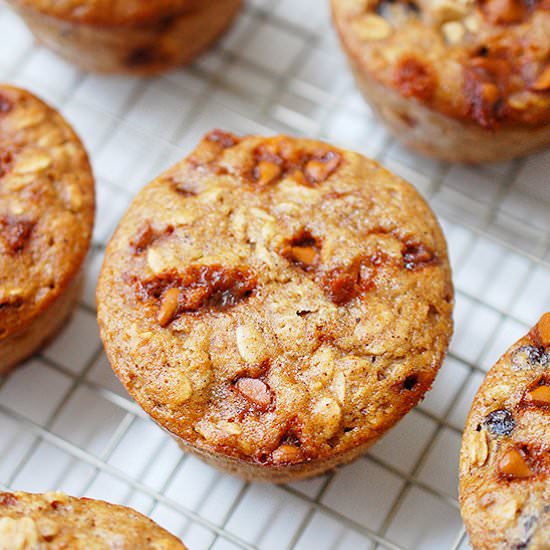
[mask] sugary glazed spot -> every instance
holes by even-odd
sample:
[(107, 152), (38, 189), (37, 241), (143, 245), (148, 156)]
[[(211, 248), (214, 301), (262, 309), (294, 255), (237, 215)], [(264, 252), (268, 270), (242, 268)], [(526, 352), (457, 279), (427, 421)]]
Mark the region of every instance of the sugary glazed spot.
[(398, 63), (395, 69), (394, 78), (394, 84), (404, 97), (414, 97), (423, 101), (429, 100), (435, 91), (437, 84), (435, 75), (429, 66), (418, 59), (414, 57), (404, 57)]
[(31, 235), (35, 223), (29, 220), (12, 216), (2, 216), (0, 219), (0, 241), (8, 252), (12, 254), (19, 252), (23, 249)]
[(288, 140), (276, 138), (262, 142), (253, 152), (254, 162), (250, 177), (253, 183), (259, 187), (271, 185), (284, 178), (292, 178), (301, 185), (314, 186), (322, 183), (332, 175), (339, 167), (342, 159), (340, 154), (329, 149), (321, 149), (313, 153), (304, 151)]
[(234, 306), (252, 295), (257, 285), (257, 276), (249, 267), (234, 267), (228, 268), (220, 265), (191, 266), (181, 273), (174, 270), (137, 283), (138, 298), (145, 301), (154, 300), (159, 303), (158, 320), (161, 326), (166, 326), (183, 313), (197, 312), (203, 309), (223, 309)]

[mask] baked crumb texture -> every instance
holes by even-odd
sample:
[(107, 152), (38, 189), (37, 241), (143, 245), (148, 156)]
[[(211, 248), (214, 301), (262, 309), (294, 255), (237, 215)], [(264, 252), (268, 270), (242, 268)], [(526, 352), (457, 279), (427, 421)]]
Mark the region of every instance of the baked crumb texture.
[(541, 0), (331, 0), (335, 24), (359, 85), (367, 99), (397, 137), (425, 154), (452, 161), (478, 162), (505, 159), (530, 152), (550, 143), (550, 1)]
[(108, 248), (98, 287), (98, 310), (101, 332), (111, 364), (126, 388), (143, 408), (186, 447), (217, 466), (247, 478), (281, 481), (318, 473), (356, 456), (413, 407), (430, 387), (443, 358), (452, 329), (453, 291), (444, 237), (432, 212), (413, 187), (364, 157), (315, 141), (282, 137), (240, 137), (213, 130), (191, 155), (146, 187), (131, 205)]
[(7, 0), (10, 5), (20, 14), (39, 41), (67, 60), (87, 71), (107, 73), (154, 74), (191, 62), (226, 30), (242, 5), (242, 0), (66, 0)]
[(4, 372), (31, 354), (60, 327), (71, 311), (78, 297), (80, 270), (89, 246), (94, 216), (94, 181), (86, 152), (76, 134), (59, 114), (36, 97), (24, 90), (0, 84), (0, 372)]
[(490, 371), (475, 398), (463, 436), (461, 458), (460, 502), (463, 516), (474, 549), (509, 549), (541, 550), (549, 548), (550, 534), (550, 436), (549, 422), (550, 400), (550, 313), (546, 313), (529, 333), (512, 346)]
[(141, 514), (129, 508), (91, 499), (70, 497), (62, 493), (54, 492), (43, 494), (16, 493), (0, 492), (0, 548), (7, 550), (108, 550), (116, 548), (122, 550), (185, 550), (185, 546), (175, 537)]

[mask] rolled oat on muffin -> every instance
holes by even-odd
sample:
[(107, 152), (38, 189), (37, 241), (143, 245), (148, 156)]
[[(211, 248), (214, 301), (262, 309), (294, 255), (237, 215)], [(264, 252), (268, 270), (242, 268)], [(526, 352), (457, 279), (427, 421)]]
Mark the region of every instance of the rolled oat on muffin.
[(239, 137), (219, 131), (209, 133), (192, 154), (144, 188), (127, 211), (107, 249), (97, 291), (99, 327), (110, 363), (132, 397), (183, 446), (213, 465), (247, 479), (284, 482), (321, 473), (358, 456), (415, 405), (429, 389), (442, 362), (452, 330), (453, 290), (445, 240), (434, 214), (412, 186), (365, 157), (317, 141), (287, 137)]
[(421, 153), (446, 161), (474, 163), (503, 160), (527, 154), (550, 144), (550, 7), (547, 1), (498, 0), (331, 0), (334, 22), (360, 88), (368, 102), (394, 135), (405, 144)]
[(27, 91), (0, 83), (0, 373), (4, 373), (33, 353), (59, 329), (72, 311), (77, 301), (81, 284), (81, 269), (89, 247), (94, 219), (94, 179), (85, 149), (76, 134), (58, 112)]
[(527, 335), (514, 344), (489, 371), (474, 400), (463, 435), (460, 468), (460, 501), (462, 514), (473, 548), (477, 550), (502, 548), (533, 550), (549, 549), (550, 536), (550, 362), (550, 313), (546, 313)]
[(25, 21), (38, 40), (65, 59), (87, 71), (105, 73), (153, 74), (168, 70), (191, 62), (217, 39), (229, 26), (241, 7), (243, 0), (11, 0), (7, 0)]
[(97, 550), (186, 550), (182, 542), (148, 518), (130, 508), (92, 499), (71, 497), (59, 492), (53, 492), (42, 494), (34, 494), (19, 492), (0, 492), (0, 547), (4, 550), (59, 550), (63, 549), (80, 550), (90, 549)]

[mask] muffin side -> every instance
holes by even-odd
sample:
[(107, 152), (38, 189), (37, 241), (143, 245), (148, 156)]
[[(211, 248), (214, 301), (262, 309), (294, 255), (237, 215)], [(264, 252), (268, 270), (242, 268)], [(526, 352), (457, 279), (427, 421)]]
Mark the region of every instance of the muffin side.
[(185, 550), (183, 543), (150, 519), (130, 508), (92, 499), (71, 497), (61, 492), (53, 492), (42, 494), (34, 494), (19, 492), (0, 492), (0, 547), (12, 550), (23, 550), (31, 548), (49, 549), (72, 548), (93, 548), (99, 550), (113, 548), (131, 548), (137, 550)]
[(215, 130), (188, 157), (147, 186), (135, 199), (108, 246), (97, 291), (99, 327), (111, 365), (134, 399), (164, 428), (199, 454), (243, 477), (281, 481), (315, 474), (355, 457), (413, 407), (429, 388), (443, 359), (452, 328), (453, 293), (445, 241), (434, 215), (412, 186), (361, 156), (320, 142), (283, 137), (242, 139)]
[(31, 353), (57, 331), (70, 312), (77, 299), (81, 269), (90, 244), (94, 215), (94, 181), (87, 155), (78, 137), (59, 113), (25, 90), (0, 84), (0, 144), (2, 151), (0, 159), (0, 310), (0, 372), (5, 372)]
[(356, 0), (332, 0), (333, 19), (359, 87), (366, 99), (396, 137), (420, 152), (443, 160), (473, 163), (506, 159), (531, 152), (547, 145), (550, 140), (550, 12), (543, 3), (534, 3), (532, 8), (518, 11), (514, 19), (505, 23), (502, 18), (506, 10), (524, 3), (513, 0), (509, 2), (450, 2), (442, 0), (421, 0), (417, 2)]
[(548, 547), (550, 536), (550, 511), (548, 505), (550, 498), (550, 421), (549, 417), (550, 397), (550, 379), (547, 372), (550, 362), (550, 313), (546, 313), (531, 331), (512, 346), (489, 371), (474, 400), (463, 435), (460, 465), (460, 498), (461, 510), (473, 547), (477, 550), (497, 548), (522, 548), (526, 550), (541, 550)]
[(148, 7), (142, 2), (131, 2), (140, 8), (126, 11), (120, 7), (102, 12), (97, 6), (89, 7), (82, 17), (75, 16), (74, 11), (56, 9), (55, 5), (19, 0), (10, 0), (10, 4), (20, 14), (39, 41), (59, 55), (84, 70), (101, 73), (118, 73), (152, 75), (190, 63), (223, 34), (232, 22), (242, 5), (242, 0), (207, 0), (203, 2), (181, 2), (172, 7), (167, 2), (157, 2)]

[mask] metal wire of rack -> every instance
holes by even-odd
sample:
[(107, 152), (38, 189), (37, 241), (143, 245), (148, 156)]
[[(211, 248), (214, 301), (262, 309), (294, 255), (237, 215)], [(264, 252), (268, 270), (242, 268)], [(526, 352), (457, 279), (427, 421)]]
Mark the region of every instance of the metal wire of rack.
[[(0, 382), (0, 488), (39, 491), (56, 489), (131, 505), (182, 537), (191, 549), (278, 548), (453, 549), (468, 547), (457, 504), (457, 464), (461, 430), (472, 398), (485, 373), (500, 353), (550, 306), (550, 152), (511, 162), (473, 168), (450, 166), (420, 158), (401, 148), (387, 135), (358, 96), (330, 26), (327, 3), (316, 0), (252, 0), (233, 29), (216, 48), (191, 67), (154, 79), (104, 78), (80, 73), (37, 45), (15, 15), (0, 0), (0, 79), (28, 87), (62, 110), (82, 136), (91, 155), (98, 182), (98, 214), (84, 295), (70, 325), (46, 350)], [(278, 487), (250, 484), (222, 475), (179, 451), (171, 439), (153, 425), (142, 410), (130, 400), (111, 373), (98, 338), (95, 320), (94, 288), (106, 241), (135, 192), (156, 174), (189, 151), (203, 133), (216, 126), (239, 132), (286, 133), (319, 137), (371, 155), (416, 185), (440, 215), (448, 238), (457, 289), (456, 330), (447, 361), (427, 398), (361, 460), (315, 480)]]

